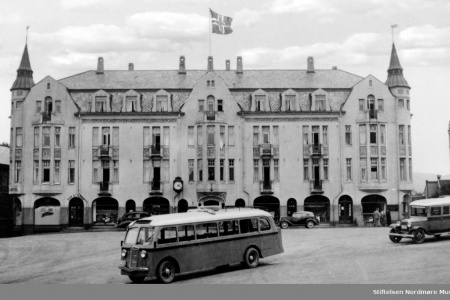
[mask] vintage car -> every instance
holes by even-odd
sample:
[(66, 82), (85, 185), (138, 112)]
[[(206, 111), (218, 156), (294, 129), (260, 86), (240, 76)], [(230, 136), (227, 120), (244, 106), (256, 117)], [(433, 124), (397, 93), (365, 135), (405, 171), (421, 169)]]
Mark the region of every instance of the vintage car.
[(392, 229), (390, 230), (389, 237), (392, 242), (396, 243), (400, 242), (403, 238), (411, 238), (414, 243), (421, 244), (425, 239), (426, 235), (432, 235), (438, 238), (445, 233), (450, 233), (450, 197), (445, 197), (443, 198), (436, 198), (419, 200), (411, 202), (409, 206), (410, 210), (410, 217), (391, 225)]
[(122, 217), (117, 220), (116, 227), (119, 228), (127, 228), (130, 223), (132, 223), (132, 222), (145, 217), (150, 217), (151, 215), (150, 213), (146, 212), (136, 211), (132, 211), (134, 212), (129, 212), (124, 214)]
[(305, 227), (310, 229), (319, 224), (320, 223), (319, 221), (312, 212), (306, 211), (299, 211), (294, 213), (289, 217), (282, 217), (280, 220), (280, 224), (281, 228), (285, 229), (289, 227), (290, 226), (305, 226)]

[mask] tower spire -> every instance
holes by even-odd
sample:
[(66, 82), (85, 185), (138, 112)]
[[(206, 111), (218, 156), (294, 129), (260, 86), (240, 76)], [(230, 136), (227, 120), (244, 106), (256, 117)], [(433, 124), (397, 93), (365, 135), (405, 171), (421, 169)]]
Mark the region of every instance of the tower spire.
[(13, 84), (12, 88), (9, 90), (30, 90), (33, 85), (35, 84), (33, 78), (33, 72), (31, 67), (30, 62), (28, 51), (27, 42), (26, 44), (23, 53), (21, 61), (19, 67), (17, 71), (17, 76), (15, 81)]
[(403, 76), (403, 69), (401, 66), (397, 53), (394, 42), (393, 41), (389, 67), (387, 71), (388, 73), (388, 77), (386, 83), (386, 84), (389, 88), (396, 87), (405, 87), (410, 88), (407, 81), (406, 80)]

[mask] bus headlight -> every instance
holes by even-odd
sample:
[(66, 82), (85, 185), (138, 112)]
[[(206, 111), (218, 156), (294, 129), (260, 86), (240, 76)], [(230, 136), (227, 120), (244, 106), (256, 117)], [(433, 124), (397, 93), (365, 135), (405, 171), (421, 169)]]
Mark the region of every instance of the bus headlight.
[(410, 227), (411, 227), (411, 221), (408, 221), (407, 226)]
[(401, 221), (398, 221), (397, 224), (397, 226), (401, 226)]
[(147, 252), (144, 250), (142, 250), (140, 256), (141, 254), (141, 258), (145, 258), (147, 256)]
[(124, 259), (127, 255), (127, 250), (125, 249), (123, 249), (121, 255)]

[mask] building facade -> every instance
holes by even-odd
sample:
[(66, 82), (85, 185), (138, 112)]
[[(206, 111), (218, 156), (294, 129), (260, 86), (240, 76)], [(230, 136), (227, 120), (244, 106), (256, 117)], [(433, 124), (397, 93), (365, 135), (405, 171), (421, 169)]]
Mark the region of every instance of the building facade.
[(323, 223), (368, 225), (375, 207), (391, 211), (392, 220), (401, 218), (412, 191), (411, 118), (409, 88), (393, 44), (387, 80), (385, 84), (371, 75), (364, 78), (335, 68), (329, 70), (315, 69), (313, 57), (307, 57), (307, 68), (303, 70), (244, 70), (242, 57), (237, 57), (236, 70), (231, 70), (229, 61), (225, 61), (225, 70), (215, 70), (213, 57), (208, 57), (206, 70), (187, 70), (184, 56), (179, 58), (179, 69), (170, 71), (135, 70), (131, 62), (127, 70), (115, 71), (105, 70), (103, 58), (98, 58), (97, 69), (58, 80), (48, 76), (34, 84), (27, 45), (12, 88), (10, 193), (21, 212), (21, 225), (25, 233), (47, 230), (61, 230), (69, 226), (86, 227), (111, 224), (126, 211), (143, 210), (158, 214), (183, 212), (192, 207), (215, 205), (226, 207), (258, 206), (269, 210), (277, 218), (301, 210), (313, 211)]

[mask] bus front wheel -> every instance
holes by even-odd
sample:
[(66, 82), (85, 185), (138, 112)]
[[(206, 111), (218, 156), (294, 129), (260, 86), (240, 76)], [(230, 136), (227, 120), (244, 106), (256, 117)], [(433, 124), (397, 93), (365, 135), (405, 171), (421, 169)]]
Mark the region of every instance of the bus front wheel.
[(253, 247), (249, 247), (245, 253), (244, 262), (246, 267), (250, 268), (254, 268), (258, 266), (259, 264), (259, 253), (257, 249)]
[(129, 279), (134, 283), (142, 283), (144, 281), (145, 277), (146, 276), (137, 276), (129, 275)]
[(176, 270), (174, 262), (171, 260), (163, 260), (165, 261), (161, 262), (157, 270), (157, 277), (161, 282), (166, 284), (170, 283), (174, 280), (175, 276), (175, 272)]

